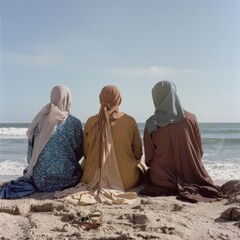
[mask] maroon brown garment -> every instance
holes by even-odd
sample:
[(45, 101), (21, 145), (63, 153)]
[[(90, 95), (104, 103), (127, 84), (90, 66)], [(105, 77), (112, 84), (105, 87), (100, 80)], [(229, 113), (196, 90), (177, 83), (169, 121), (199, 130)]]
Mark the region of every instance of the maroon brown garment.
[(161, 195), (179, 195), (178, 198), (192, 202), (205, 201), (215, 201), (222, 197), (220, 190), (214, 186), (212, 180), (206, 171), (202, 163), (203, 148), (197, 120), (194, 114), (185, 111), (185, 117), (182, 121), (159, 128), (153, 133), (149, 134), (146, 127), (144, 133), (145, 163), (150, 167), (149, 172), (149, 184), (139, 193), (141, 194), (154, 196)]

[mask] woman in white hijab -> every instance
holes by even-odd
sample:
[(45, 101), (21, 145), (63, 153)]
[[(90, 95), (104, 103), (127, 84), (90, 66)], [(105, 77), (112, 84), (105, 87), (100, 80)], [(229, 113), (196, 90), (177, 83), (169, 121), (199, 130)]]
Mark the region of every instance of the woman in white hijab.
[[(61, 85), (53, 87), (51, 94), (50, 101), (35, 117), (29, 127), (27, 132), (28, 142), (28, 166), (24, 171), (24, 176), (15, 181), (12, 181), (12, 186), (8, 185), (13, 190), (7, 189), (3, 194), (3, 189), (0, 190), (0, 198), (10, 198), (21, 197), (27, 194), (29, 191), (24, 192), (24, 187), (28, 189), (29, 185), (24, 184), (30, 181), (36, 191), (51, 191), (62, 190), (68, 187), (75, 186), (80, 180), (82, 172), (79, 162), (82, 156), (83, 142), (83, 134), (81, 122), (76, 118), (70, 114), (71, 101), (72, 101), (70, 92), (66, 86)], [(16, 195), (16, 188), (18, 189), (17, 197)], [(20, 184), (22, 189), (19, 191)]]

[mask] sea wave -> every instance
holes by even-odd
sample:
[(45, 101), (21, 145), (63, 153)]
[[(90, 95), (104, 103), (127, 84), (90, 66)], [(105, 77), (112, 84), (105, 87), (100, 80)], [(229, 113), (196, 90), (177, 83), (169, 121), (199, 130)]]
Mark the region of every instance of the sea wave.
[(19, 128), (12, 127), (8, 128), (0, 128), (0, 138), (16, 137), (20, 137), (25, 138), (26, 136), (26, 134), (27, 128)]
[[(204, 165), (208, 173), (214, 181), (219, 179), (224, 180), (239, 179), (240, 177), (240, 164), (234, 161), (228, 160), (230, 161), (218, 161), (212, 162), (204, 161)], [(20, 162), (11, 160), (7, 160), (0, 163), (0, 178), (4, 176), (14, 176), (12, 175), (20, 176), (23, 174), (23, 170), (27, 167), (27, 162), (26, 158), (24, 162), (23, 160)], [(144, 156), (142, 160), (143, 162), (144, 160)]]
[(221, 129), (217, 128), (215, 129), (201, 129), (201, 133), (204, 134), (240, 134), (240, 129), (236, 128), (230, 129), (232, 128), (228, 129), (227, 128), (225, 129)]
[(206, 145), (220, 145), (218, 144), (224, 145), (239, 144), (240, 147), (240, 138), (219, 138), (213, 137), (215, 138), (202, 138), (203, 144)]
[(209, 163), (204, 165), (208, 173), (212, 178), (214, 180), (222, 179), (223, 180), (239, 179), (240, 177), (240, 164), (230, 161), (229, 162), (225, 161), (219, 161), (221, 162)]
[(16, 175), (21, 176), (23, 174), (23, 170), (27, 167), (27, 163), (24, 163), (16, 161), (11, 160), (7, 160), (0, 163), (0, 170), (1, 174), (0, 175), (2, 175), (2, 174), (7, 176)]

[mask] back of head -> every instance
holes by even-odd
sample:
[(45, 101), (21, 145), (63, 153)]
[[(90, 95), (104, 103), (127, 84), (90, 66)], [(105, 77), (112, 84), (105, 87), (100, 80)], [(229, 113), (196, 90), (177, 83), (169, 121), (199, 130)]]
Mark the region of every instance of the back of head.
[(180, 103), (176, 93), (176, 87), (172, 82), (168, 81), (160, 81), (154, 86), (152, 90), (152, 94), (154, 105), (156, 110), (161, 111), (170, 111), (170, 110), (177, 100)]
[(173, 82), (167, 81), (160, 81), (153, 87), (152, 91), (152, 95), (155, 108), (155, 112), (153, 116), (152, 116), (147, 120), (146, 125), (147, 128), (149, 133), (156, 131), (158, 127), (163, 127), (168, 125), (169, 124), (176, 123), (182, 121), (185, 117), (184, 110), (181, 105), (180, 101), (176, 93), (176, 87)]
[(60, 111), (69, 111), (70, 109), (71, 104), (72, 100), (70, 91), (69, 90), (66, 86), (62, 85), (58, 85), (54, 87), (51, 92), (51, 96), (50, 99), (52, 104), (56, 106), (57, 106)]
[(116, 86), (110, 85), (105, 85), (107, 86), (103, 87), (101, 91), (99, 96), (100, 102), (100, 103), (103, 107), (107, 107), (108, 111), (109, 110), (114, 107), (119, 106), (121, 103), (121, 95), (119, 90)]

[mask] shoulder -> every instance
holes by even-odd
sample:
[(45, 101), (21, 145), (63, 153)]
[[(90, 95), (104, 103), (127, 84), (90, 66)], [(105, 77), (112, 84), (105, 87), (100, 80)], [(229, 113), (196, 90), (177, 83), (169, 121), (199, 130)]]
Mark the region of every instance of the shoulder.
[(69, 113), (68, 119), (72, 121), (81, 123), (80, 119), (79, 119), (76, 117), (70, 114)]
[(196, 122), (197, 120), (197, 119), (196, 115), (190, 112), (185, 111), (185, 115), (186, 119), (192, 121)]
[(97, 114), (95, 115), (94, 115), (88, 118), (85, 125), (87, 125), (97, 121), (98, 114)]
[(151, 116), (147, 119), (145, 124), (147, 125), (148, 124), (154, 121), (155, 117), (154, 119), (154, 115)]
[(135, 118), (131, 116), (128, 114), (124, 113), (123, 118), (124, 118), (129, 121), (136, 122)]
[(90, 117), (89, 117), (86, 122), (84, 126), (84, 129), (87, 130), (88, 128), (88, 130), (92, 128), (95, 124), (97, 121), (98, 114), (95, 115)]
[(120, 118), (121, 121), (133, 126), (137, 126), (137, 122), (136, 122), (135, 118), (125, 113), (124, 112), (124, 116)]
[(153, 115), (147, 119), (145, 124), (145, 128), (149, 134), (157, 130), (157, 123), (155, 119), (154, 115)]
[(70, 114), (67, 119), (67, 121), (73, 123), (71, 124), (77, 125), (82, 127), (82, 123), (81, 123), (80, 119), (79, 119), (76, 117)]
[(185, 112), (185, 117), (186, 121), (188, 124), (198, 128), (198, 124), (199, 126), (198, 121), (196, 115), (190, 112)]

